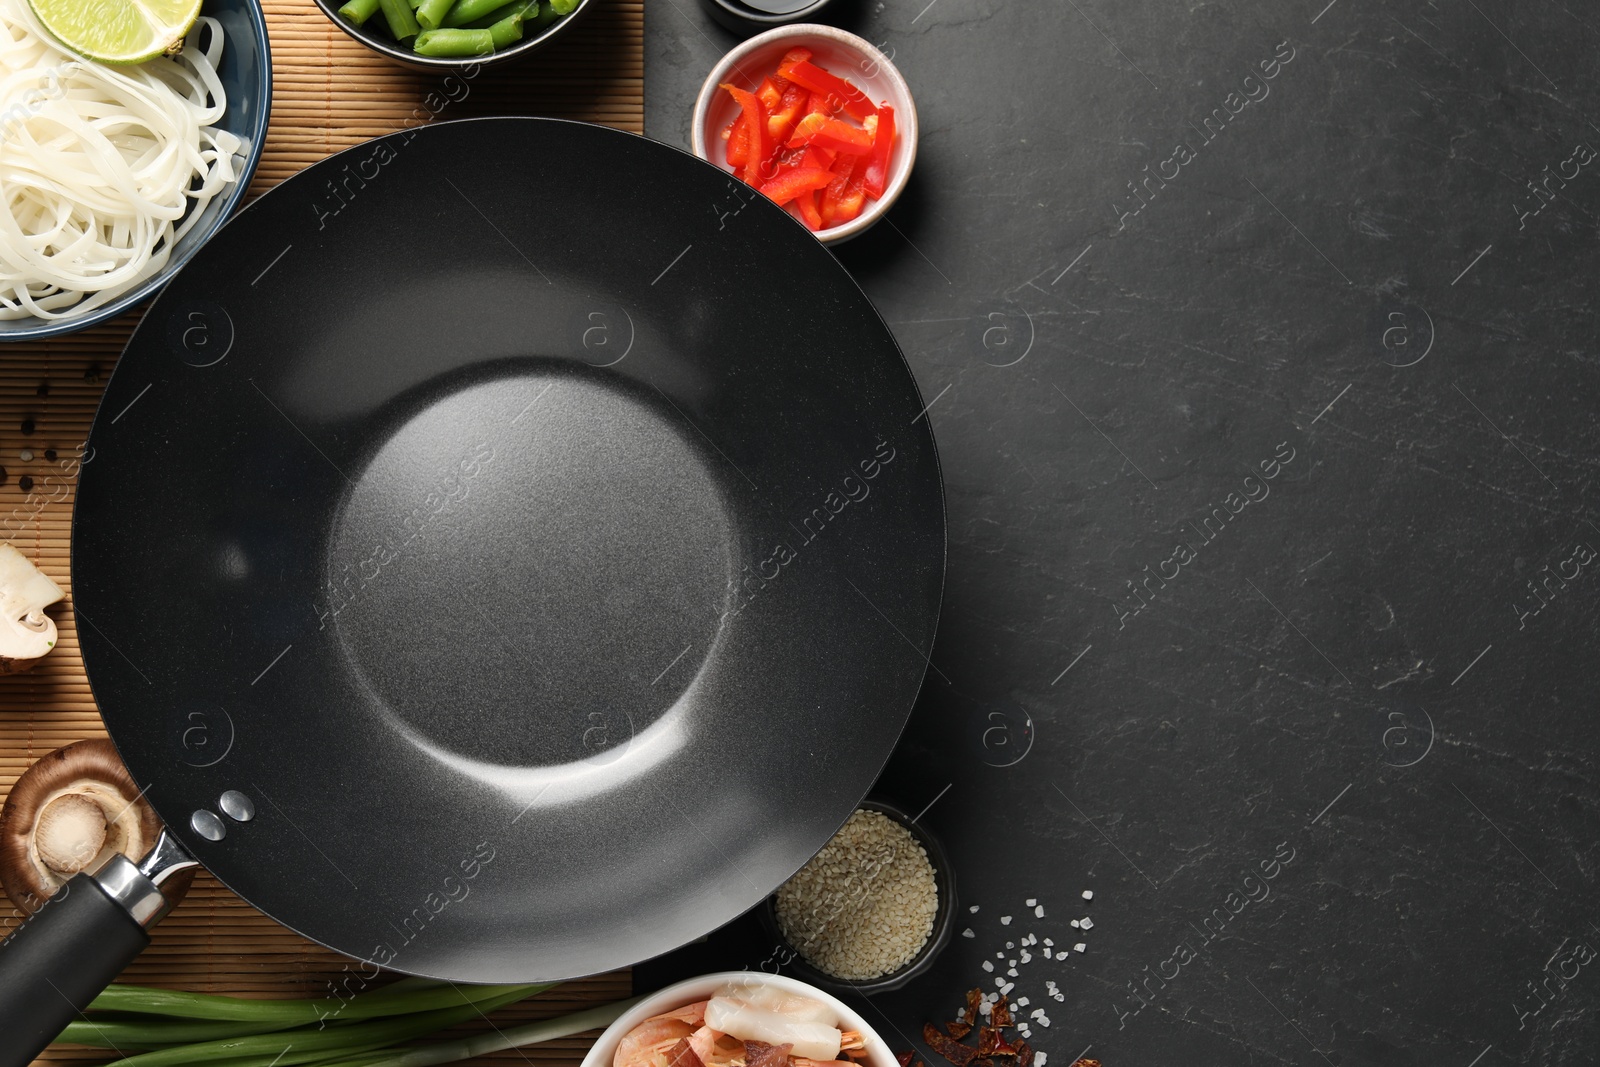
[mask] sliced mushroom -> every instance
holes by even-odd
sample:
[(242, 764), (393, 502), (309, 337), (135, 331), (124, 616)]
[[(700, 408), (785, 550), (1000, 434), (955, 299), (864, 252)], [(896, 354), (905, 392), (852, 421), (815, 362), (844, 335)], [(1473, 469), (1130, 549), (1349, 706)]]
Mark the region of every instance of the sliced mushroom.
[(64, 598), (64, 591), (10, 544), (0, 543), (0, 674), (17, 673), (28, 669), (55, 646), (57, 639), (57, 624), (43, 610)]
[[(161, 828), (158, 818), (146, 802), (108, 739), (78, 741), (41, 757), (16, 781), (0, 813), (0, 884), (16, 906), (29, 914), (37, 910), (74, 874), (95, 869), (115, 852), (137, 861), (152, 848)], [(164, 887), (170, 898), (180, 898), (192, 879), (181, 877)]]

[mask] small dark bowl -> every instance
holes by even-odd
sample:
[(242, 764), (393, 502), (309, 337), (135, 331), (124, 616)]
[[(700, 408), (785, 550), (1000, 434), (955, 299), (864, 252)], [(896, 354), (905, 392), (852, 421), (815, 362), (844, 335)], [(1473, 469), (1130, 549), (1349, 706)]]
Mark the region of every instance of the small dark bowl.
[(543, 31), (526, 37), (509, 48), (485, 56), (433, 57), (418, 55), (408, 47), (397, 43), (388, 35), (381, 11), (370, 18), (365, 26), (357, 27), (338, 14), (338, 8), (343, 6), (343, 0), (314, 0), (326, 17), (353, 39), (399, 64), (418, 70), (429, 71), (454, 71), (476, 66), (481, 68), (500, 67), (524, 58), (548, 44), (581, 18), (594, 6), (596, 0), (582, 0), (574, 11), (547, 26)]
[(718, 24), (731, 32), (744, 37), (794, 23), (819, 21), (824, 9), (832, 4), (834, 0), (813, 0), (809, 3), (798, 4), (794, 10), (778, 13), (761, 11), (736, 0), (700, 0), (701, 5)]
[[(940, 952), (948, 945), (954, 928), (957, 905), (955, 878), (944, 852), (936, 839), (897, 806), (878, 799), (868, 799), (861, 803), (860, 808), (881, 812), (905, 827), (924, 849), (933, 868), (938, 896), (938, 905), (928, 940), (913, 959), (897, 970), (877, 978), (857, 981), (836, 978), (811, 965), (795, 950), (791, 961), (782, 966), (783, 973), (834, 992), (851, 992), (871, 994), (899, 989), (929, 969)], [(758, 919), (764, 931), (775, 943), (792, 949), (782, 934), (776, 918), (775, 897), (769, 897), (758, 910)]]

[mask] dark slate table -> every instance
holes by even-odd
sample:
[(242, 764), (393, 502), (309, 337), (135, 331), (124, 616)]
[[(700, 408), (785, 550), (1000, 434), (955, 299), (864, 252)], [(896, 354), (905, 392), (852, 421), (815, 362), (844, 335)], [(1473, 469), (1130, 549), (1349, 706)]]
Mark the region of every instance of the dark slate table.
[[(1572, 0), (1295, 0), (1291, 3), (1127, 4), (1098, 0), (864, 0), (837, 20), (890, 52), (916, 92), (923, 133), (916, 174), (890, 220), (839, 253), (892, 324), (925, 394), (947, 477), (950, 547), (946, 606), (927, 687), (879, 792), (917, 811), (954, 857), (965, 927), (928, 976), (863, 1008), (906, 1046), (925, 1020), (951, 1017), (965, 987), (994, 984), (980, 963), (1029, 931), (1087, 951), (1020, 965), (1016, 989), (1052, 1019), (1033, 1039), (1061, 1067), (1085, 1050), (1111, 1067), (1177, 1064), (1395, 1064), (1463, 1067), (1600, 1062), (1599, 787), (1593, 681), (1599, 579), (1597, 277), (1600, 9)], [(668, 0), (649, 11), (648, 132), (683, 146), (698, 83), (732, 39), (689, 0)], [(770, 949), (745, 920), (637, 973), (641, 989), (705, 967), (756, 965)]]

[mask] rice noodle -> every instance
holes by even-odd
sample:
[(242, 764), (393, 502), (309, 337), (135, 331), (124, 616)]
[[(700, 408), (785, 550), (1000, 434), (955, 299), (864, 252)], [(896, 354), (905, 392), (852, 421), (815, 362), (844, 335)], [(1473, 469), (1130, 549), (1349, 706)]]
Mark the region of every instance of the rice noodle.
[(123, 294), (165, 267), (175, 243), (192, 227), (208, 202), (240, 177), (233, 158), (243, 142), (215, 126), (228, 104), (216, 71), (224, 46), (222, 27), (212, 18), (201, 17), (176, 58), (159, 57), (137, 66), (111, 66), (84, 59), (64, 48), (40, 25), (25, 0), (0, 0), (0, 203), (0, 320), (32, 317), (59, 319), (80, 315)]

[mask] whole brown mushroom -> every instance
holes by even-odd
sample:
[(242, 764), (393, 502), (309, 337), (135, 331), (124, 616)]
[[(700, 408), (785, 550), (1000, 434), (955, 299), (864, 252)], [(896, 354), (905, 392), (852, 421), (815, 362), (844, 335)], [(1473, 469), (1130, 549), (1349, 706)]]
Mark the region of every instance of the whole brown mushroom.
[[(39, 909), (68, 879), (85, 870), (92, 871), (113, 853), (121, 853), (137, 863), (153, 846), (162, 826), (107, 739), (75, 741), (40, 758), (15, 782), (0, 814), (0, 883), (16, 907), (29, 914)], [(181, 897), (191, 878), (181, 877), (165, 888), (170, 897)]]

